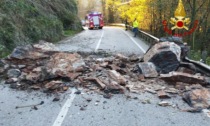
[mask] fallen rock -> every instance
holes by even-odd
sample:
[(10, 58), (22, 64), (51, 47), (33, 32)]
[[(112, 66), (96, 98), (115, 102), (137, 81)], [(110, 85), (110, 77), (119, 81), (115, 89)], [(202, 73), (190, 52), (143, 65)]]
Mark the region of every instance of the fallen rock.
[(28, 88), (35, 90), (40, 90), (41, 88), (41, 86), (35, 85), (31, 86)]
[(152, 94), (156, 94), (157, 92), (154, 90), (147, 88), (144, 90)]
[(100, 79), (91, 77), (87, 77), (87, 78), (82, 79), (85, 80), (94, 81), (98, 84), (99, 84), (102, 89), (104, 89), (106, 86)]
[(127, 81), (121, 74), (114, 70), (109, 70), (108, 73), (109, 77), (111, 78), (118, 83), (122, 85), (125, 85)]
[(128, 57), (125, 56), (121, 54), (116, 54), (115, 58), (116, 56), (116, 58), (126, 62), (127, 60), (128, 62)]
[[(60, 53), (57, 53), (51, 56), (50, 59), (46, 65), (46, 69), (48, 74), (51, 76), (56, 76), (54, 77), (62, 76), (67, 77), (68, 74), (71, 73), (75, 72), (78, 67), (80, 68), (85, 65), (84, 61), (83, 61), (81, 56), (79, 54), (75, 53), (74, 54), (68, 53), (58, 52)], [(81, 69), (80, 70), (81, 72)]]
[(162, 73), (164, 74), (168, 73), (172, 71), (174, 71), (178, 68), (180, 63), (181, 49), (178, 45), (172, 42), (161, 42), (163, 43), (158, 43), (153, 46), (144, 56), (144, 62), (152, 62), (156, 67), (156, 69), (158, 73)]
[(146, 77), (152, 77), (150, 78), (154, 77), (157, 77), (158, 75), (157, 70), (156, 72), (156, 68), (154, 64), (150, 62), (145, 62), (147, 63), (139, 63), (138, 66), (140, 74), (142, 74)]
[(161, 99), (165, 99), (172, 98), (163, 90), (159, 90), (157, 93), (158, 97)]
[(105, 93), (109, 93), (110, 92), (114, 94), (120, 94), (118, 93), (123, 94), (125, 92), (125, 88), (117, 83), (118, 82), (112, 81), (107, 85), (106, 86), (106, 87), (104, 91)]
[(51, 81), (47, 83), (47, 85), (46, 83), (44, 87), (49, 90), (54, 90), (60, 88), (63, 83), (62, 81)]
[(210, 91), (208, 89), (202, 88), (200, 89), (193, 89), (184, 93), (183, 96), (183, 100), (188, 103), (188, 105), (192, 107), (200, 110), (209, 108), (210, 106)]
[(162, 101), (158, 103), (158, 105), (164, 107), (168, 106), (172, 106), (172, 104), (170, 102), (166, 101)]
[(43, 40), (40, 40), (38, 44), (34, 44), (33, 47), (40, 50), (45, 51), (58, 51), (59, 50), (54, 44), (47, 42)]
[(58, 97), (57, 95), (53, 100), (53, 102), (59, 101), (60, 99), (59, 95)]
[(10, 78), (4, 82), (6, 83), (4, 84), (9, 84), (18, 82), (19, 81), (18, 78)]
[(8, 78), (17, 78), (21, 75), (21, 71), (18, 69), (12, 69), (8, 70), (7, 74)]
[(182, 82), (190, 84), (198, 84), (205, 85), (210, 84), (209, 78), (208, 77), (193, 75), (187, 73), (175, 72), (171, 72), (168, 74), (162, 74), (160, 75), (160, 79), (162, 79), (163, 80), (171, 83)]
[(210, 110), (206, 109), (204, 109), (202, 110), (205, 115), (210, 118)]
[(140, 61), (144, 58), (143, 57), (139, 57), (136, 55), (132, 55), (130, 56), (129, 57), (129, 61), (134, 62)]
[(167, 88), (169, 89), (165, 89), (166, 94), (167, 93), (174, 94), (178, 94), (178, 90), (174, 88)]
[(189, 46), (187, 46), (186, 42), (185, 44), (182, 38), (181, 37), (171, 36), (169, 37), (161, 37), (159, 40), (159, 42), (173, 42), (178, 45), (180, 46), (181, 50), (181, 59), (183, 59), (187, 56), (187, 52), (188, 53), (190, 49)]

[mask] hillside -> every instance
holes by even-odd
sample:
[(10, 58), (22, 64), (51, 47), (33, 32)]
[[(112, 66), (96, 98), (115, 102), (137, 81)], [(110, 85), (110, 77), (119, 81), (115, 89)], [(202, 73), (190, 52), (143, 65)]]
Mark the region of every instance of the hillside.
[(44, 40), (48, 41), (53, 42), (57, 41), (61, 39), (65, 30), (81, 30), (81, 25), (79, 20), (77, 16), (77, 8), (75, 0), (8, 0), (1, 0), (0, 3), (0, 57), (5, 56), (9, 52), (15, 47), (19, 45), (24, 45), (30, 43), (35, 43), (40, 40)]

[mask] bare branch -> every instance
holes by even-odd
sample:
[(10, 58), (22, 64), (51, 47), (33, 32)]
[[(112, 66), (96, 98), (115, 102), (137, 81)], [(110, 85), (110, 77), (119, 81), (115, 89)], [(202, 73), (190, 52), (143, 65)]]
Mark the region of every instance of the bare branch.
[(204, 1), (198, 8), (197, 10), (196, 8), (196, 14), (200, 9), (207, 1), (208, 0), (204, 0)]
[(189, 4), (191, 9), (193, 9), (192, 5), (190, 1), (191, 0), (187, 0), (188, 4)]

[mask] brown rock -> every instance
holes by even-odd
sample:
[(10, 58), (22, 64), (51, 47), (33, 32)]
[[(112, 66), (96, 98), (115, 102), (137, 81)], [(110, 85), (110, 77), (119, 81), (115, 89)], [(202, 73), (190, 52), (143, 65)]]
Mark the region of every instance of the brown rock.
[(139, 74), (141, 75), (138, 75), (138, 80), (144, 82), (145, 82), (145, 79), (143, 74)]
[(189, 84), (181, 82), (176, 82), (175, 87), (176, 89), (181, 90), (185, 90), (186, 88), (184, 87), (189, 86)]
[(108, 73), (109, 77), (116, 81), (118, 83), (122, 85), (125, 85), (127, 81), (121, 74), (114, 70), (108, 70)]
[(64, 86), (63, 89), (63, 91), (66, 91), (70, 88), (68, 86)]
[(88, 77), (83, 79), (84, 80), (94, 81), (98, 84), (99, 84), (102, 89), (103, 89), (107, 86), (105, 84), (101, 82), (98, 78)]
[(205, 108), (209, 108), (210, 106), (210, 93), (208, 89), (202, 88), (200, 89), (194, 89), (183, 94), (183, 98), (185, 102), (186, 101), (189, 105), (190, 106), (196, 108), (200, 108), (204, 109)]
[(106, 86), (106, 90), (105, 88), (106, 91), (111, 92), (115, 94), (121, 93), (122, 95), (125, 91), (125, 88), (117, 83), (118, 82), (112, 81), (107, 85)]
[(32, 85), (34, 86), (30, 86), (29, 88), (35, 90), (40, 90), (41, 88), (41, 87), (37, 85)]
[(81, 75), (81, 73), (69, 73), (66, 75), (60, 75), (63, 77), (67, 77), (71, 80), (73, 80), (77, 78), (77, 77)]
[(102, 67), (108, 67), (106, 66), (110, 63), (106, 62), (104, 62), (99, 65)]
[(163, 90), (161, 90), (157, 92), (158, 97), (161, 99), (165, 99), (170, 98), (170, 96), (166, 94), (167, 93)]
[(116, 58), (121, 60), (124, 61), (128, 61), (128, 57), (125, 56), (121, 54), (117, 54), (116, 57)]
[(209, 84), (208, 80), (207, 82), (207, 77), (200, 76), (188, 74), (186, 73), (175, 72), (171, 72), (168, 74), (162, 74), (160, 75), (160, 79), (164, 80), (168, 82), (182, 82), (190, 84), (200, 84), (202, 85)]
[(37, 83), (40, 79), (41, 77), (41, 73), (37, 73), (29, 72), (31, 73), (27, 74), (25, 79), (34, 83)]
[(176, 71), (179, 72), (191, 74), (194, 74), (196, 72), (192, 70), (184, 67), (178, 67), (180, 68)]
[(62, 81), (50, 81), (52, 82), (47, 82), (49, 83), (45, 84), (45, 88), (50, 90), (54, 90), (59, 88), (59, 86), (60, 88), (63, 83)]

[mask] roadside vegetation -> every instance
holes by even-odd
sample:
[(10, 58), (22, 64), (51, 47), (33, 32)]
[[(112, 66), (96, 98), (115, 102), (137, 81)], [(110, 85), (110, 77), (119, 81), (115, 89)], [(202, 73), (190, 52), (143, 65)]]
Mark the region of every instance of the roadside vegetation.
[[(50, 42), (54, 42), (58, 41), (67, 35), (71, 35), (77, 32), (82, 30), (82, 27), (80, 21), (77, 16), (77, 6), (75, 0), (1, 0), (0, 3), (0, 57), (3, 57), (10, 53), (16, 46), (23, 45), (31, 43), (35, 43), (40, 40), (44, 40)], [(71, 31), (71, 34), (68, 32), (63, 31)]]
[[(169, 29), (174, 26), (169, 22), (171, 18), (175, 17), (175, 12), (178, 6), (178, 4), (181, 0), (133, 0), (126, 4), (122, 4), (121, 0), (102, 0), (105, 6), (103, 10), (108, 10), (109, 14), (107, 16), (109, 23), (118, 22), (120, 18), (122, 22), (125, 23), (126, 18), (131, 26), (133, 21), (136, 17), (140, 24), (140, 29), (150, 33), (157, 37), (172, 36), (164, 31), (163, 25), (162, 21), (167, 20)], [(190, 46), (192, 54), (191, 58), (197, 60), (201, 59), (201, 54), (203, 50), (207, 50), (209, 57), (210, 55), (210, 4), (210, 0), (182, 0), (184, 7), (186, 14), (186, 18), (190, 18), (191, 22), (187, 27), (191, 30), (195, 22), (197, 19), (199, 23), (194, 32), (189, 35), (183, 37), (183, 40)], [(172, 32), (180, 34), (186, 32), (186, 29), (180, 30), (177, 29)], [(115, 15), (117, 11), (118, 15)], [(210, 57), (206, 58), (210, 60)]]

